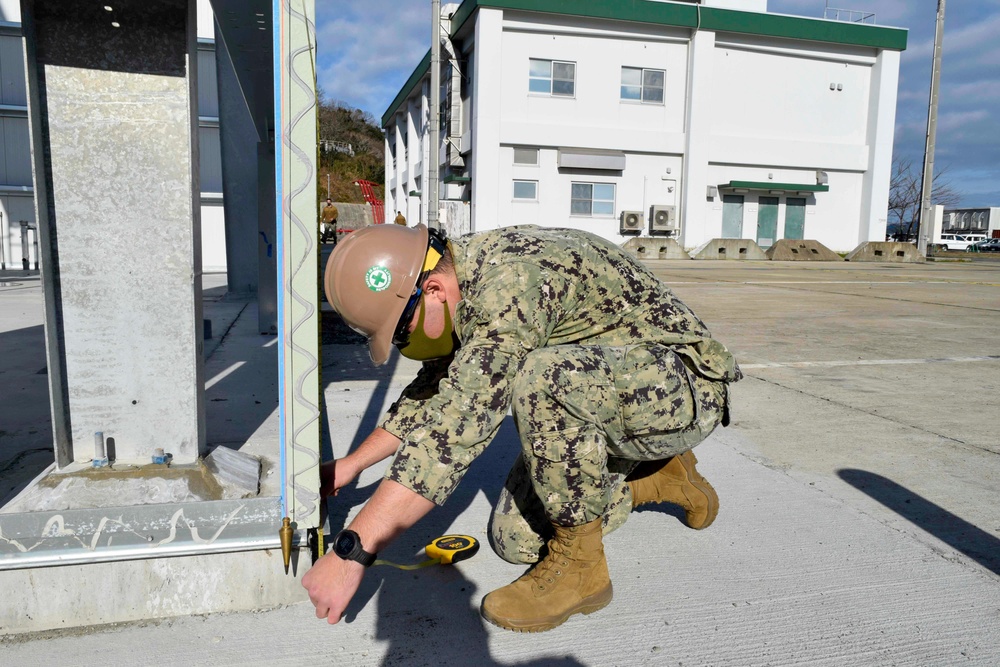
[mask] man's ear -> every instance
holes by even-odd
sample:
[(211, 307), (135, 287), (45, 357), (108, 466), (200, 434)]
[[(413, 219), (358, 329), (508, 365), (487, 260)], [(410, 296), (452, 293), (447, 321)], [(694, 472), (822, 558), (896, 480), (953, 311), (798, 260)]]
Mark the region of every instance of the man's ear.
[(423, 292), (426, 298), (434, 299), (442, 303), (447, 300), (447, 296), (444, 283), (440, 276), (432, 275), (426, 278), (423, 284)]

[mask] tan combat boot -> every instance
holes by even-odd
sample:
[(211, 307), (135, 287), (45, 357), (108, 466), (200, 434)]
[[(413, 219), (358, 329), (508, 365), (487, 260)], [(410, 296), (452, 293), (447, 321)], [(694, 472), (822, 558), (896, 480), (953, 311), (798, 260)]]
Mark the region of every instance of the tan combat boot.
[(689, 527), (700, 530), (709, 526), (717, 516), (719, 505), (719, 499), (714, 489), (703, 476), (699, 474), (695, 467), (697, 460), (691, 450), (664, 461), (651, 461), (640, 464), (627, 479), (632, 492), (633, 502), (633, 509), (646, 504), (664, 502), (676, 504), (686, 511), (686, 522)]
[(576, 613), (590, 614), (610, 604), (613, 592), (603, 549), (601, 518), (581, 526), (571, 527), (555, 526), (555, 535), (548, 543), (548, 554), (527, 573), (512, 583), (488, 594), (482, 602), (482, 615), (490, 622), (501, 627), (520, 632), (540, 632), (555, 628)]

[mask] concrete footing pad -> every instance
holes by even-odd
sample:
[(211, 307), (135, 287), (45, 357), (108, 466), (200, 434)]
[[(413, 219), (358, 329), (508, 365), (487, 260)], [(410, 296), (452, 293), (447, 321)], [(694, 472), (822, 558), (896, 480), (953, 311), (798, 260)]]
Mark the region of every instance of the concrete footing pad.
[(722, 260), (768, 260), (767, 256), (755, 241), (748, 239), (735, 239), (717, 238), (709, 241), (692, 251), (691, 256), (695, 259)]
[(258, 551), (137, 560), (17, 570), (0, 572), (0, 582), (6, 601), (0, 608), (0, 636), (16, 634), (220, 612), (256, 611), (304, 601), (308, 598), (299, 581), (312, 562), (308, 550), (292, 553), (297, 567), (285, 575), (280, 549)]
[(920, 254), (914, 244), (903, 242), (864, 242), (857, 247), (847, 255), (846, 260), (856, 262), (890, 262), (921, 263), (927, 261)]
[(814, 240), (804, 240), (780, 239), (765, 252), (768, 259), (776, 261), (843, 261), (842, 257), (819, 242)]

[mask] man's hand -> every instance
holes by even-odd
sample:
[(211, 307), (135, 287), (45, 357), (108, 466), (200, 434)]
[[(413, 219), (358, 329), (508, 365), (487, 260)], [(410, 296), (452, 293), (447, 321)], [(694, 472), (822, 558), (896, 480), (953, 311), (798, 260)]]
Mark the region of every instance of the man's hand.
[(400, 440), (381, 428), (376, 428), (361, 444), (355, 451), (340, 459), (323, 463), (320, 467), (320, 474), (321, 484), (320, 493), (322, 498), (326, 498), (332, 495), (337, 495), (340, 489), (349, 484), (364, 470), (393, 454), (400, 445)]
[[(434, 507), (434, 503), (394, 481), (383, 479), (373, 495), (350, 524), (350, 528), (359, 534), (364, 549), (369, 553), (376, 554), (383, 549), (396, 537), (428, 513)], [(360, 585), (365, 567), (352, 560), (345, 561), (332, 552), (320, 558), (303, 578), (302, 583), (315, 607), (317, 618), (326, 618), (331, 625), (337, 623)]]
[(310, 599), (316, 608), (316, 618), (326, 618), (329, 624), (336, 624), (341, 618), (347, 606), (357, 590), (364, 575), (365, 567), (359, 563), (342, 559), (333, 552), (319, 559), (303, 577), (302, 584), (307, 590)]
[(322, 498), (326, 498), (332, 495), (336, 496), (339, 490), (351, 482), (357, 476), (357, 472), (350, 463), (349, 459), (344, 458), (326, 462), (321, 465), (320, 470), (320, 476), (321, 484), (320, 493)]

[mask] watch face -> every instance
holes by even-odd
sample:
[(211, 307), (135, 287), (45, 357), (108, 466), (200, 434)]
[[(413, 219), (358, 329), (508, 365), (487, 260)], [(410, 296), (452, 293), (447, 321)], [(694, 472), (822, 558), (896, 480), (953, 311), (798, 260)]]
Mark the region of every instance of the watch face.
[(334, 545), (334, 550), (337, 555), (343, 558), (350, 556), (356, 545), (356, 540), (354, 534), (348, 531), (343, 531), (338, 535)]

